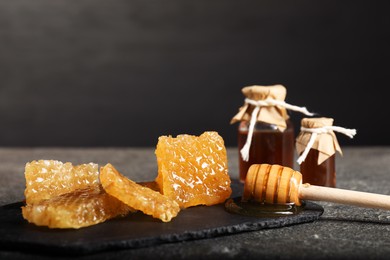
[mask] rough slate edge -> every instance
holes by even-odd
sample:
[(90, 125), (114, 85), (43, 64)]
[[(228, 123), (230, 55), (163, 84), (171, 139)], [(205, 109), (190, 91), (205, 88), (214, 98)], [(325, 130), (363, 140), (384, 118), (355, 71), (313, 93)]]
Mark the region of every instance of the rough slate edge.
[[(317, 220), (323, 214), (323, 208), (319, 205), (306, 201), (305, 208), (300, 214), (292, 216), (276, 218), (257, 218), (234, 215), (225, 211), (223, 205), (218, 205), (210, 207), (202, 206), (187, 209), (181, 212), (175, 221), (180, 226), (181, 220), (186, 220), (191, 215), (200, 216), (216, 213), (226, 217), (227, 221), (234, 220), (233, 223), (225, 225), (216, 225), (209, 227), (184, 228), (174, 232), (167, 232), (164, 234), (156, 234), (133, 237), (121, 234), (117, 237), (115, 233), (111, 239), (104, 227), (110, 227), (108, 233), (112, 231), (111, 227), (121, 226), (126, 228), (127, 217), (112, 220), (105, 223), (78, 230), (54, 230), (43, 227), (38, 227), (28, 223), (22, 218), (20, 207), (23, 203), (15, 203), (0, 207), (0, 247), (5, 249), (31, 252), (36, 253), (77, 255), (83, 255), (112, 250), (139, 248), (168, 243), (208, 238), (244, 232), (273, 228), (278, 228), (291, 225), (310, 222)], [(168, 227), (170, 223), (161, 223), (141, 213), (137, 213), (128, 217), (135, 221), (139, 221), (145, 225), (151, 225), (152, 228), (156, 225)], [(233, 182), (232, 187), (234, 191), (233, 197), (240, 191), (242, 185)], [(53, 234), (61, 233), (58, 240), (50, 239)], [(34, 230), (43, 235), (43, 239), (39, 236), (34, 239)], [(108, 236), (95, 239), (96, 232)], [(77, 233), (83, 236), (77, 241), (73, 236), (78, 238)], [(13, 225), (17, 231), (12, 234)], [(3, 229), (4, 222), (9, 224)], [(33, 239), (27, 237), (33, 233)], [(200, 219), (200, 222), (204, 223), (204, 219)], [(31, 232), (27, 236), (24, 232)], [(69, 235), (71, 239), (65, 240)], [(121, 228), (119, 232), (123, 232)]]

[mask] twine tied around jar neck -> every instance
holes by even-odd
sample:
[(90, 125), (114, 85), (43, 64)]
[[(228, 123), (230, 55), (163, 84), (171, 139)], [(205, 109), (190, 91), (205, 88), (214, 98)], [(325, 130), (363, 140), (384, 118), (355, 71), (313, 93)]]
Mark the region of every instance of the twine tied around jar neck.
[(245, 103), (251, 105), (255, 107), (252, 112), (248, 131), (247, 139), (245, 144), (241, 150), (240, 151), (242, 158), (245, 162), (249, 160), (249, 152), (252, 140), (254, 128), (257, 120), (258, 114), (260, 110), (261, 107), (275, 106), (279, 106), (289, 110), (297, 111), (309, 116), (313, 116), (315, 114), (310, 112), (305, 108), (307, 107), (301, 107), (289, 104), (284, 101), (269, 98), (262, 100), (254, 100), (247, 98), (246, 97), (245, 102)]
[(297, 160), (298, 164), (301, 164), (306, 158), (316, 139), (319, 133), (320, 134), (325, 134), (329, 133), (333, 131), (341, 133), (351, 138), (353, 138), (356, 133), (356, 129), (349, 129), (337, 126), (322, 126), (324, 127), (315, 128), (311, 128), (301, 127), (301, 131), (311, 133), (311, 136), (304, 151), (303, 152)]

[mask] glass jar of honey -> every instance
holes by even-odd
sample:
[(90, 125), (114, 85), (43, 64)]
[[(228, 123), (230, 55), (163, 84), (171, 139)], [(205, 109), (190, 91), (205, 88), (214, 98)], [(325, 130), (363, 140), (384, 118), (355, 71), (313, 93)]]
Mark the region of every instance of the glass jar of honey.
[[(249, 157), (247, 161), (242, 158), (242, 156), (239, 156), (239, 173), (241, 182), (245, 181), (247, 171), (252, 164), (266, 163), (271, 164), (278, 164), (292, 168), (294, 163), (294, 156), (295, 150), (294, 146), (295, 138), (293, 123), (288, 119), (286, 121), (286, 128), (282, 132), (276, 125), (262, 122), (256, 122), (253, 132), (251, 145), (249, 151)], [(240, 152), (245, 145), (248, 136), (249, 126), (249, 122), (245, 121), (241, 121), (238, 127), (238, 148)]]
[(352, 138), (356, 134), (356, 130), (333, 126), (333, 118), (320, 117), (322, 118), (303, 118), (301, 122), (301, 131), (296, 139), (296, 148), (299, 155), (298, 162), (302, 176), (303, 183), (308, 183), (314, 185), (332, 187), (336, 187), (336, 160), (335, 155), (337, 150), (341, 155), (342, 152), (334, 132), (335, 131), (345, 134)]
[(271, 164), (277, 164), (292, 168), (294, 163), (294, 157), (295, 151), (294, 146), (295, 140), (293, 123), (291, 122), (287, 113), (287, 109), (299, 111), (308, 115), (312, 115), (303, 107), (299, 107), (288, 104), (284, 102), (286, 95), (286, 89), (283, 85), (261, 86), (254, 85), (242, 88), (242, 92), (246, 98), (245, 103), (240, 109), (238, 114), (233, 117), (230, 123), (240, 122), (238, 129), (239, 167), (239, 175), (241, 183), (245, 181), (247, 172), (251, 165), (264, 163)]

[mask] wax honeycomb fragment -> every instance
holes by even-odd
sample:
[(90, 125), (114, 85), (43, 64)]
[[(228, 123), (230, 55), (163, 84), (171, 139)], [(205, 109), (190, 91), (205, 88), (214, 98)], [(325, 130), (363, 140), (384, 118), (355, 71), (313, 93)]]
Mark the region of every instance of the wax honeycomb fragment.
[(100, 169), (100, 180), (103, 187), (109, 194), (118, 199), (132, 208), (139, 210), (148, 215), (152, 215), (154, 218), (158, 218), (164, 222), (168, 222), (172, 220), (172, 218), (176, 217), (180, 210), (179, 206), (175, 201), (160, 193), (149, 188), (136, 183), (121, 174), (110, 163)]
[(50, 199), (42, 200), (33, 204), (28, 204), (22, 208), (23, 217), (31, 223), (40, 226), (47, 226), (50, 228), (71, 228), (76, 229), (101, 223), (107, 220), (121, 215), (125, 215), (134, 210), (129, 207), (117, 199), (105, 192), (101, 185), (93, 185), (85, 188), (74, 190), (71, 192), (52, 197)]
[(93, 185), (98, 184), (99, 180), (98, 165), (93, 163), (76, 165), (76, 167), (69, 162), (64, 163), (56, 160), (41, 160), (35, 161), (36, 160), (26, 163), (25, 168), (25, 177), (26, 181), (25, 196), (27, 204), (31, 204), (63, 194), (70, 192), (76, 189), (81, 189)]
[(188, 134), (179, 135), (175, 138), (170, 136), (159, 136), (158, 143), (155, 152), (157, 158), (158, 170), (158, 175), (156, 179), (160, 192), (172, 199), (176, 200), (179, 204), (181, 208), (185, 208), (198, 205), (213, 205), (223, 203), (226, 199), (230, 197), (232, 191), (230, 186), (231, 182), (228, 172), (227, 155), (223, 138), (215, 131), (205, 132), (201, 136), (186, 135)]

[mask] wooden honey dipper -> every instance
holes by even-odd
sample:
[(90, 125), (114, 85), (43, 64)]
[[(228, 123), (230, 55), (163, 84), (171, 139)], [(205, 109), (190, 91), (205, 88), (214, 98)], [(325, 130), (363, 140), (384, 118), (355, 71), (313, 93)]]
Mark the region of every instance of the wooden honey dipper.
[(278, 165), (262, 164), (252, 164), (248, 170), (244, 186), (244, 191), (242, 197), (242, 201), (248, 201), (250, 200), (265, 203), (276, 203), (278, 204), (293, 203), (299, 207), (301, 204), (301, 200), (325, 201), (358, 206), (385, 209), (390, 210), (390, 196), (378, 194), (326, 187), (318, 186), (308, 184), (302, 184), (302, 174), (288, 167)]

